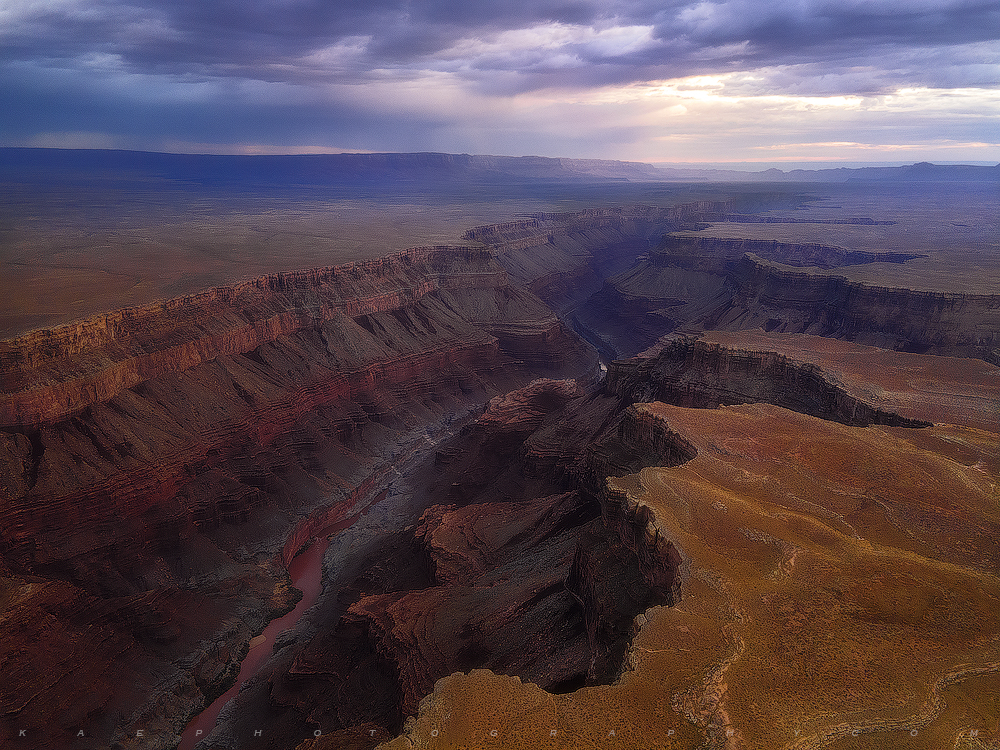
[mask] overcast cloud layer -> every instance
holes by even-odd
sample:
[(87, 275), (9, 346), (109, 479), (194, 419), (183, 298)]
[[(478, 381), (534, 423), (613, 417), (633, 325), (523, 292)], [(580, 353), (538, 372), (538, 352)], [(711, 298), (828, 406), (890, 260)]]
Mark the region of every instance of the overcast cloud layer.
[(597, 2), (570, 0), (466, 0), (333, 2), (314, 0), (0, 0), (0, 145), (137, 148), (188, 152), (427, 151), (614, 158), (647, 161), (947, 160), (1000, 161), (1000, 4), (993, 0), (760, 0)]

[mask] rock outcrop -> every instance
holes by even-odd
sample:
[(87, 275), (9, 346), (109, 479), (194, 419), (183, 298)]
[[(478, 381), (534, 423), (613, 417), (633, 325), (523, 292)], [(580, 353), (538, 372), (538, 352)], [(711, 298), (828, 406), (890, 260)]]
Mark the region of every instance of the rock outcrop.
[(870, 263), (902, 263), (922, 256), (916, 254), (861, 251), (817, 244), (668, 235), (655, 250), (643, 255), (633, 267), (614, 276), (586, 304), (580, 321), (621, 356), (630, 356), (653, 344), (661, 336), (672, 331), (763, 329), (791, 333), (808, 333), (905, 351), (981, 358), (991, 362), (1000, 348), (1000, 296), (879, 287), (831, 274), (828, 270)]
[(871, 404), (852, 394), (816, 364), (796, 361), (775, 351), (739, 350), (686, 337), (667, 342), (645, 356), (615, 362), (610, 366), (605, 386), (609, 392), (636, 402), (658, 401), (688, 407), (704, 408), (745, 403), (771, 403), (797, 412), (856, 426), (875, 424), (906, 427), (927, 427), (929, 422), (904, 417)]
[(898, 350), (989, 359), (1000, 346), (1000, 295), (982, 295), (880, 287), (857, 283), (840, 276), (805, 273), (768, 263), (748, 254), (740, 262), (730, 278), (732, 293), (730, 301), (705, 320), (705, 328), (733, 329), (762, 327), (766, 330), (824, 335)]
[[(859, 401), (884, 412), (893, 412), (910, 419), (942, 424), (960, 424), (987, 431), (995, 431), (1000, 421), (1000, 367), (985, 361), (958, 357), (946, 357), (894, 351), (836, 339), (800, 334), (756, 331), (707, 331), (699, 334), (700, 340), (730, 349), (776, 353), (796, 362), (811, 364), (821, 368), (825, 378)], [(649, 357), (676, 337), (669, 336), (643, 355)]]

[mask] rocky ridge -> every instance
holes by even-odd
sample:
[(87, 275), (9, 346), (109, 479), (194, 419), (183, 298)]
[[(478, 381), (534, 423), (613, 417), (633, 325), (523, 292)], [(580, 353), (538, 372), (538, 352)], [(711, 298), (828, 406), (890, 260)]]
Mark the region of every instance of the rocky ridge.
[(921, 256), (907, 253), (872, 253), (816, 244), (667, 235), (657, 248), (641, 256), (636, 264), (609, 279), (586, 304), (580, 322), (620, 355), (632, 355), (653, 344), (663, 333), (753, 329), (834, 337), (890, 349), (996, 360), (1000, 333), (1000, 296), (881, 287), (858, 282), (828, 272), (854, 264), (902, 263)]
[(635, 359), (614, 362), (609, 368), (605, 387), (610, 392), (636, 402), (658, 401), (687, 407), (704, 408), (745, 403), (765, 402), (814, 416), (862, 427), (874, 424), (904, 427), (928, 427), (930, 422), (905, 417), (873, 406), (854, 395), (816, 364), (796, 361), (776, 351), (742, 350), (705, 342), (693, 337), (683, 337), (667, 341)]
[(968, 356), (992, 360), (996, 358), (1000, 333), (1000, 295), (982, 295), (880, 287), (853, 282), (843, 277), (811, 274), (781, 267), (748, 254), (741, 260), (731, 278), (732, 297), (705, 324), (706, 328), (734, 329), (762, 327), (766, 330), (808, 333), (841, 338), (886, 348), (951, 356)]

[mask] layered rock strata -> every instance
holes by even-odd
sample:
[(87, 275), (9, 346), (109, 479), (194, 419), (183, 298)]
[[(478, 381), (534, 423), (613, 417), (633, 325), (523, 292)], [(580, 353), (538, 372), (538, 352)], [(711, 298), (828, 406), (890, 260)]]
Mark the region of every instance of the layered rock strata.
[(653, 344), (661, 336), (672, 331), (763, 329), (788, 333), (804, 333), (839, 338), (898, 350), (995, 360), (1000, 329), (1000, 296), (879, 287), (824, 272), (855, 264), (900, 263), (922, 256), (903, 253), (876, 253), (815, 244), (668, 235), (656, 250), (641, 257), (633, 267), (614, 276), (587, 303), (580, 321), (603, 338), (619, 355), (630, 356)]
[(277, 339), (303, 330), (320, 329), (323, 324), (401, 309), (435, 292), (505, 287), (507, 278), (488, 253), (471, 248), (422, 248), (383, 258), (329, 268), (275, 274), (144, 307), (124, 309), (53, 329), (40, 330), (0, 343), (0, 370), (3, 374), (0, 426), (21, 426), (54, 421), (77, 413), (91, 404), (105, 402), (119, 393), (170, 373), (181, 372), (219, 357), (243, 355)]
[(139, 729), (158, 747), (170, 747), (188, 716), (227, 684), (250, 638), (274, 615), (295, 603), (281, 565), (317, 527), (357, 511), (358, 488), (425, 426), (455, 418), (489, 397), (542, 373), (583, 375), (595, 366), (592, 356), (535, 296), (508, 285), (505, 271), (482, 249), (419, 249), (373, 262), (271, 277), (135, 310), (121, 311), (51, 331), (41, 331), (3, 344), (4, 397), (0, 463), (4, 468), (2, 520), (3, 586), (11, 603), (2, 616), (6, 637), (0, 658), (5, 673), (27, 677), (6, 683), (4, 732), (29, 731), (35, 748), (87, 746), (86, 742), (133, 744)]
[[(777, 353), (794, 361), (819, 366), (827, 378), (854, 398), (885, 412), (894, 412), (906, 418), (935, 423), (960, 424), (987, 431), (995, 431), (1000, 421), (1000, 367), (981, 360), (955, 357), (930, 356), (889, 350), (836, 339), (800, 334), (755, 331), (708, 331), (698, 335), (702, 341), (729, 349)], [(676, 337), (668, 336), (642, 356), (651, 357), (662, 346), (670, 343)]]
[(609, 369), (605, 387), (614, 394), (638, 402), (659, 401), (688, 407), (709, 408), (721, 405), (762, 402), (775, 404), (798, 412), (857, 426), (876, 424), (907, 427), (927, 427), (929, 422), (907, 418), (872, 405), (851, 394), (816, 364), (794, 360), (775, 351), (743, 350), (705, 342), (692, 337), (684, 337), (665, 343), (648, 356), (613, 363)]
[(987, 359), (995, 358), (1000, 342), (1000, 295), (980, 295), (879, 287), (853, 282), (843, 277), (805, 273), (767, 263), (747, 254), (730, 277), (732, 293), (730, 301), (705, 321), (705, 328), (752, 328), (829, 336), (900, 350), (948, 355), (970, 356)]

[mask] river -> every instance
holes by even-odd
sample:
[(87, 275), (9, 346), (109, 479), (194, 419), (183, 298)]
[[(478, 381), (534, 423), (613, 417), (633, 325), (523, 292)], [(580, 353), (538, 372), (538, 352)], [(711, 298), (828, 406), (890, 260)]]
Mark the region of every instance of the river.
[(322, 589), (322, 560), (329, 543), (330, 536), (350, 526), (358, 517), (352, 516), (324, 529), (318, 533), (309, 547), (292, 559), (287, 569), (293, 586), (302, 591), (303, 596), (293, 610), (269, 623), (261, 634), (252, 640), (250, 650), (242, 662), (239, 674), (234, 685), (195, 717), (184, 730), (178, 750), (192, 750), (198, 742), (206, 738), (213, 728), (222, 709), (239, 691), (244, 682), (253, 677), (271, 655), (276, 636), (296, 624), (303, 613), (313, 605)]
[(315, 604), (322, 591), (323, 559), (333, 536), (353, 527), (354, 536), (340, 534), (338, 543), (349, 537), (348, 549), (339, 553), (342, 569), (345, 552), (353, 558), (363, 556), (360, 549), (375, 543), (384, 530), (402, 528), (415, 521), (430, 499), (422, 497), (423, 503), (417, 503), (401, 480), (409, 471), (433, 454), (435, 447), (482, 413), (482, 405), (476, 404), (463, 413), (446, 415), (435, 425), (418, 430), (398, 448), (358, 499), (350, 515), (323, 528), (313, 535), (313, 543), (289, 562), (287, 569), (293, 586), (303, 591), (303, 597), (292, 611), (269, 623), (261, 634), (251, 641), (251, 648), (241, 665), (239, 674), (233, 686), (196, 716), (183, 731), (178, 750), (191, 750), (211, 733), (223, 708), (239, 693), (244, 683), (254, 677), (272, 655), (276, 635), (296, 625), (302, 615)]

